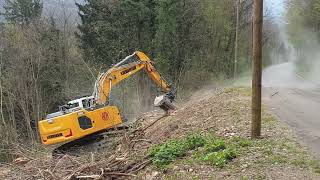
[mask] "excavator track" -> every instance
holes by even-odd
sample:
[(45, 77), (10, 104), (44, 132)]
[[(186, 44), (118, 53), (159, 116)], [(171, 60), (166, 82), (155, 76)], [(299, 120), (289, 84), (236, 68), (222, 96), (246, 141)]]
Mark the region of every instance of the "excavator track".
[(70, 155), (77, 156), (83, 153), (94, 152), (98, 152), (103, 150), (110, 149), (114, 148), (118, 141), (127, 131), (130, 127), (129, 125), (122, 125), (116, 127), (110, 128), (103, 131), (98, 132), (73, 141), (63, 144), (52, 151), (52, 156), (57, 158), (61, 157), (66, 154)]

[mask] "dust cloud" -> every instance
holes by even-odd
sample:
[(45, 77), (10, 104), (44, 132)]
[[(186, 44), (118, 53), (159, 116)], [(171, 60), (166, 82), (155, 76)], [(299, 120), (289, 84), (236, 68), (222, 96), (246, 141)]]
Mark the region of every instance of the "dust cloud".
[(315, 36), (315, 34), (306, 30), (296, 39), (299, 39), (299, 45), (294, 46), (291, 41), (288, 37), (285, 25), (279, 24), (279, 42), (280, 46), (271, 54), (272, 60), (272, 65), (264, 69), (263, 74), (263, 87), (279, 87), (296, 88), (305, 89), (314, 88), (319, 83), (320, 85), (320, 44)]

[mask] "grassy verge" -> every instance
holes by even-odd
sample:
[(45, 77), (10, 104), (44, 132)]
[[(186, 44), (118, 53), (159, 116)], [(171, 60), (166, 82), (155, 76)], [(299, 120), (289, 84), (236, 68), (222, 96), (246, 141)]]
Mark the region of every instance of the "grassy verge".
[(190, 135), (185, 138), (175, 139), (171, 139), (161, 144), (155, 145), (149, 150), (149, 155), (151, 158), (153, 163), (157, 168), (164, 169), (172, 163), (186, 159), (200, 163), (204, 163), (212, 166), (221, 168), (225, 167), (228, 163), (237, 158), (244, 159), (253, 153), (261, 157), (251, 162), (249, 161), (245, 163), (247, 166), (260, 165), (258, 166), (279, 165), (285, 165), (287, 164), (295, 166), (299, 168), (311, 168), (315, 173), (320, 173), (320, 167), (317, 161), (295, 142), (289, 139), (276, 140), (265, 138), (254, 140), (247, 138), (238, 137), (226, 138), (222, 138), (209, 135), (205, 135), (193, 134), (195, 135)]
[[(262, 114), (262, 137), (259, 139), (252, 139), (249, 137), (250, 133), (250, 100), (251, 92), (250, 88), (244, 87), (235, 87), (226, 89), (213, 99), (203, 102), (199, 105), (213, 103), (218, 104), (214, 115), (221, 114), (216, 120), (208, 121), (206, 117), (196, 116), (197, 124), (217, 122), (214, 127), (215, 131), (201, 131), (202, 134), (193, 133), (193, 135), (176, 137), (154, 146), (148, 151), (154, 165), (151, 171), (160, 171), (159, 177), (163, 179), (220, 179), (224, 178), (229, 179), (316, 179), (320, 177), (320, 167), (318, 161), (309, 153), (307, 149), (298, 143), (294, 134), (288, 129), (286, 125), (280, 122), (264, 108)], [(201, 112), (207, 110), (203, 106), (194, 112)], [(220, 102), (225, 102), (219, 110), (221, 106)], [(194, 141), (188, 141), (188, 139), (194, 139)], [(201, 142), (197, 144), (192, 144), (196, 142)], [(222, 115), (228, 114), (227, 117)]]

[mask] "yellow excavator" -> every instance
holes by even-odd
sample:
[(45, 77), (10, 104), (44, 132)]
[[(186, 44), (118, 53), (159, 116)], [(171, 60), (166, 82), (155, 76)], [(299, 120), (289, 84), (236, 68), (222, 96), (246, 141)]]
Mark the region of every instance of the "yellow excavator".
[(124, 122), (117, 106), (112, 105), (111, 98), (112, 88), (123, 80), (140, 71), (140, 70), (144, 70), (155, 83), (160, 86), (164, 94), (155, 98), (154, 105), (157, 106), (166, 111), (174, 109), (176, 107), (172, 103), (175, 97), (175, 91), (154, 67), (153, 63), (145, 53), (137, 51), (132, 54), (113, 66), (106, 72), (101, 74), (96, 80), (92, 96), (84, 97), (70, 101), (65, 105), (59, 107), (59, 111), (54, 113), (48, 114), (45, 119), (38, 122), (39, 131), (42, 143), (46, 145), (65, 143), (64, 148), (71, 146), (83, 140), (88, 141), (88, 137), (96, 135), (107, 131), (120, 125)]

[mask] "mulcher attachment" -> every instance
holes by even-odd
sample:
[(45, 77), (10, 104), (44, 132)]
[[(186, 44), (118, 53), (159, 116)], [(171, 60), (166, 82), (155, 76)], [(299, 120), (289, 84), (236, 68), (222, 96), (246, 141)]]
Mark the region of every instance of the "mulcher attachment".
[(176, 109), (175, 105), (172, 103), (174, 98), (174, 95), (170, 93), (165, 94), (160, 96), (157, 96), (154, 101), (154, 105), (157, 107), (159, 107), (165, 111), (166, 112), (170, 111), (168, 110), (172, 110)]

